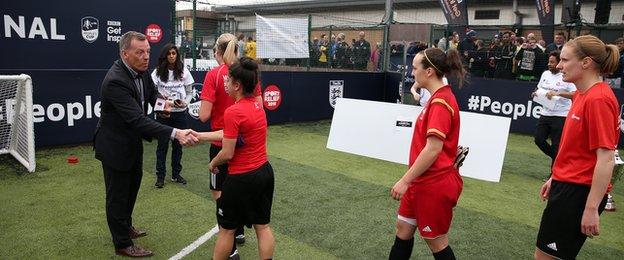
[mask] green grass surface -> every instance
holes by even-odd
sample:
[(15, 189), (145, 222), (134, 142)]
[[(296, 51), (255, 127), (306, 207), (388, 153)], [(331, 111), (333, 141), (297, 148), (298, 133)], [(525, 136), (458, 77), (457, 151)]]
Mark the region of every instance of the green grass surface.
[[(276, 181), (272, 222), (276, 239), (275, 259), (386, 259), (392, 242), (398, 203), (389, 198), (389, 189), (404, 172), (405, 166), (325, 149), (330, 122), (320, 122), (273, 126), (269, 128), (268, 152), (275, 171)], [(92, 147), (78, 146), (37, 150), (37, 173), (29, 174), (10, 156), (0, 155), (0, 259), (98, 259), (115, 257), (105, 218), (103, 177), (100, 163), (93, 158)], [(538, 199), (538, 191), (550, 162), (534, 145), (531, 137), (512, 134), (509, 138), (501, 182), (493, 183), (464, 178), (464, 189), (455, 214), (450, 240), (458, 259), (528, 259), (532, 257), (540, 217), (545, 204)], [(133, 216), (136, 227), (148, 229), (149, 235), (134, 242), (155, 251), (157, 259), (168, 259), (212, 228), (216, 222), (207, 173), (208, 145), (184, 149), (183, 176), (190, 182), (185, 187), (167, 181), (164, 189), (154, 189), (155, 143), (146, 143), (143, 182)], [(579, 259), (624, 259), (624, 212), (605, 213), (601, 217), (601, 235), (588, 241), (579, 255)], [(246, 229), (247, 243), (240, 248), (242, 259), (257, 259), (257, 245), (253, 230)], [(190, 259), (210, 259), (216, 238), (214, 237), (186, 257)], [(433, 259), (422, 241), (416, 240), (412, 259)], [(624, 206), (624, 193), (619, 183), (613, 191), (618, 206)], [(68, 165), (65, 158), (74, 153), (81, 161), (75, 165)]]

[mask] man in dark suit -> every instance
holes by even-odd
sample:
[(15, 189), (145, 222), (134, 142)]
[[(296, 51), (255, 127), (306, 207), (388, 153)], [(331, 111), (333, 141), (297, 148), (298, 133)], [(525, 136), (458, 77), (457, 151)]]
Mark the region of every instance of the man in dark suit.
[(122, 36), (119, 43), (121, 59), (115, 61), (104, 78), (101, 88), (101, 115), (94, 137), (95, 157), (101, 161), (104, 174), (106, 193), (106, 212), (108, 225), (112, 236), (116, 254), (134, 257), (141, 257), (154, 255), (150, 251), (134, 245), (132, 239), (145, 236), (146, 232), (135, 229), (132, 222), (132, 214), (142, 177), (142, 160), (143, 151), (142, 138), (151, 141), (152, 137), (177, 139), (182, 145), (191, 145), (197, 143), (196, 133), (191, 130), (179, 130), (159, 123), (146, 115), (148, 104), (155, 104), (157, 97), (157, 92), (147, 71), (149, 62), (150, 47), (145, 35), (130, 30)]

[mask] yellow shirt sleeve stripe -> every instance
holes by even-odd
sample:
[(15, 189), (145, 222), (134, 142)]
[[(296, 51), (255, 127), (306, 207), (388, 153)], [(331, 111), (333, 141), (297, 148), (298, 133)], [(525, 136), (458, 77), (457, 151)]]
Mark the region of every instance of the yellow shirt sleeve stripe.
[(431, 128), (427, 130), (427, 135), (433, 134), (437, 135), (443, 139), (446, 139), (446, 135), (441, 131), (435, 128)]
[(431, 103), (439, 103), (445, 106), (450, 111), (452, 116), (454, 116), (454, 110), (444, 99), (438, 98), (434, 98)]

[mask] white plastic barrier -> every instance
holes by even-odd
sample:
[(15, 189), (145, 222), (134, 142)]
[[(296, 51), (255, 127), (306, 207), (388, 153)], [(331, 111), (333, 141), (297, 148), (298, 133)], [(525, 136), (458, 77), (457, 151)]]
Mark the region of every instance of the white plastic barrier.
[[(327, 148), (335, 150), (393, 162), (407, 165), (415, 121), (422, 108), (417, 106), (342, 98), (337, 100), (327, 144)], [(499, 182), (502, 170), (511, 118), (486, 115), (467, 112), (460, 112), (461, 126), (459, 144), (471, 149), (460, 171), (461, 175), (481, 180)]]

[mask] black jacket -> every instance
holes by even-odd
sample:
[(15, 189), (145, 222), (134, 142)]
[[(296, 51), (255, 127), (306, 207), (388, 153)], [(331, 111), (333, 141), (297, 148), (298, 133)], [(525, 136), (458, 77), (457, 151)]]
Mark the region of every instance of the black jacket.
[(101, 90), (101, 115), (95, 132), (94, 141), (95, 157), (105, 165), (121, 171), (127, 171), (137, 162), (141, 162), (143, 151), (142, 138), (151, 141), (151, 137), (162, 138), (169, 138), (173, 130), (171, 127), (163, 125), (148, 117), (144, 111), (147, 111), (148, 103), (153, 106), (157, 97), (157, 91), (148, 72), (142, 74), (144, 99), (145, 103), (142, 110), (141, 101), (137, 87), (128, 69), (121, 60), (116, 60), (108, 71), (102, 83)]

